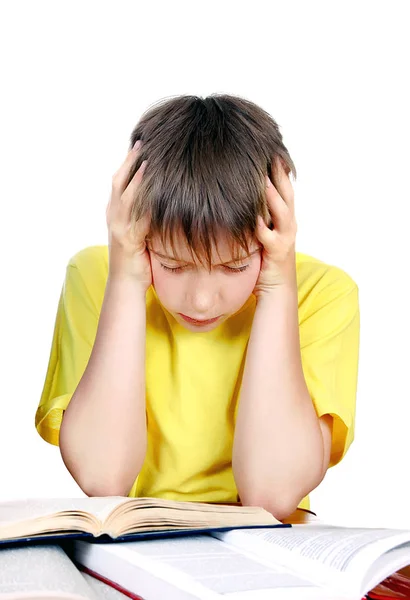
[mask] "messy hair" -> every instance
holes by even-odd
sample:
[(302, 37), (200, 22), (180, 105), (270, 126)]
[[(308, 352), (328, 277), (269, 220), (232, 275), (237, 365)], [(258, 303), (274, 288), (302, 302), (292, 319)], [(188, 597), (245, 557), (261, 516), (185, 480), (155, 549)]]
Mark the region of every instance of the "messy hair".
[(243, 98), (225, 94), (214, 94), (205, 98), (189, 95), (166, 98), (151, 106), (143, 115), (130, 136), (130, 149), (139, 139), (143, 143), (138, 158), (130, 172), (127, 185), (144, 160), (147, 160), (146, 168), (131, 209), (131, 227), (148, 212), (151, 216), (151, 227), (148, 238), (158, 235), (164, 245), (168, 240), (175, 253), (175, 235), (183, 235), (192, 255), (211, 266), (213, 246), (217, 248), (218, 237), (222, 235), (230, 245), (234, 256), (239, 246), (249, 252), (248, 238), (254, 238), (257, 215), (261, 215), (268, 224), (270, 219), (265, 196), (265, 175), (275, 181), (274, 160), (280, 158), (286, 172), (296, 178), (296, 168), (282, 140), (282, 135), (276, 122), (265, 110)]

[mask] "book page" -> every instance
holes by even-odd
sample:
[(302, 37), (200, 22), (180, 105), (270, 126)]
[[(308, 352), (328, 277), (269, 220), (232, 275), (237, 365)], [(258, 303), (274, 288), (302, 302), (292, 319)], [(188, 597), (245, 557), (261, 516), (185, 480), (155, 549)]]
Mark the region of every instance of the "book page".
[[(207, 535), (199, 535), (174, 539), (150, 540), (99, 545), (81, 541), (73, 543), (84, 550), (82, 561), (87, 554), (86, 547), (93, 546), (93, 564), (86, 564), (92, 569), (97, 570), (103, 566), (102, 554), (107, 553), (109, 563), (116, 557), (116, 571), (117, 583), (122, 584), (121, 580), (122, 572), (126, 581), (125, 564), (141, 568), (187, 592), (198, 598), (216, 598), (222, 595), (227, 599), (242, 598), (264, 598), (268, 596), (273, 599), (302, 598), (328, 599), (328, 592), (318, 588), (308, 581), (296, 576), (279, 566), (269, 565), (229, 546)], [(135, 580), (139, 582), (140, 587), (131, 591), (139, 593), (144, 597), (142, 578), (135, 575)]]
[(103, 520), (112, 510), (122, 503), (126, 503), (129, 499), (125, 497), (120, 497), (115, 496), (111, 497), (58, 498), (37, 498), (4, 502), (0, 502), (0, 527), (15, 521), (27, 520), (52, 515), (63, 512), (83, 512), (95, 515), (99, 520)]
[(199, 527), (210, 527), (227, 526), (238, 527), (242, 525), (274, 525), (279, 523), (270, 513), (256, 507), (236, 507), (170, 501), (154, 498), (131, 498), (120, 496), (105, 497), (55, 498), (39, 498), (15, 500), (0, 503), (0, 540), (29, 537), (41, 533), (78, 530), (96, 534), (107, 533), (114, 537), (136, 530), (149, 531), (153, 529)]
[(107, 516), (117, 507), (129, 501), (127, 497), (87, 497), (85, 498), (39, 498), (5, 502), (0, 503), (0, 540), (30, 537), (47, 533), (81, 531), (98, 535), (103, 528), (101, 524)]
[(379, 557), (395, 546), (410, 541), (410, 531), (402, 530), (337, 527), (317, 524), (297, 525), (287, 529), (263, 529), (246, 531), (214, 532), (213, 536), (234, 546), (269, 558), (274, 562), (289, 568), (319, 585), (336, 588), (347, 594), (357, 593), (366, 572)]
[[(410, 564), (410, 544), (403, 544), (389, 551), (373, 563), (371, 567), (363, 576), (360, 590), (367, 592), (383, 582), (386, 583), (388, 579), (393, 576), (396, 580), (399, 576), (401, 568)], [(410, 587), (407, 580), (407, 584), (405, 592), (406, 597), (410, 597)]]
[(114, 537), (125, 535), (130, 533), (165, 529), (194, 529), (226, 527), (237, 527), (254, 525), (267, 527), (280, 524), (274, 516), (259, 507), (249, 507), (205, 504), (201, 503), (174, 501), (157, 498), (139, 497), (141, 498), (129, 498), (125, 506), (121, 505), (111, 512), (104, 524), (104, 531)]
[(0, 550), (0, 597), (10, 599), (23, 594), (31, 594), (36, 595), (40, 598), (59, 598), (71, 598), (75, 600), (97, 600), (98, 596), (91, 590), (83, 576), (64, 552), (59, 546), (38, 545), (13, 548), (4, 548)]

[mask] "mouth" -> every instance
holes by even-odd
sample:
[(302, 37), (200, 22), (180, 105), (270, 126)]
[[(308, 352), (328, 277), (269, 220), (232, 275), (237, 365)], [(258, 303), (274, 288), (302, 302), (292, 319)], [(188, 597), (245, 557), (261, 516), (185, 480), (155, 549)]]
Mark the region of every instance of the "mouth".
[(204, 326), (209, 324), (214, 323), (220, 319), (220, 316), (211, 319), (203, 320), (194, 319), (185, 315), (181, 313), (178, 313), (184, 320), (192, 324), (199, 326)]

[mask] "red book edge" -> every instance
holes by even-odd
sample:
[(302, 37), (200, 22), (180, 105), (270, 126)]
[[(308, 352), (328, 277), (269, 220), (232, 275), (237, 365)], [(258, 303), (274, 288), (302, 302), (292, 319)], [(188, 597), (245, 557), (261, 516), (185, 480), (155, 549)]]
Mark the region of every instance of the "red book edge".
[(77, 565), (79, 570), (97, 579), (115, 589), (133, 600), (145, 600), (140, 596), (135, 594), (124, 588), (118, 584), (110, 580), (96, 572), (82, 565)]

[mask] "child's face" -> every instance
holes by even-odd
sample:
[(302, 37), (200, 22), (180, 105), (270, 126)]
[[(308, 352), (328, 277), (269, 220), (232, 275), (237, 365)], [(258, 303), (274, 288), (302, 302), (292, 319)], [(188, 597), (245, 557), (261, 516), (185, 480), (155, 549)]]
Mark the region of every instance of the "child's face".
[[(192, 257), (186, 243), (177, 238), (174, 256), (170, 245), (163, 246), (158, 236), (153, 238), (147, 243), (150, 254), (154, 288), (160, 301), (181, 325), (192, 332), (209, 331), (214, 329), (243, 306), (252, 293), (257, 281), (261, 265), (261, 246), (256, 239), (249, 244), (250, 256), (242, 249), (238, 250), (242, 259), (234, 263), (226, 239), (218, 240), (219, 257), (215, 248), (212, 249), (212, 266), (211, 270)], [(193, 319), (188, 321), (184, 316)], [(205, 321), (201, 323), (194, 320)]]

